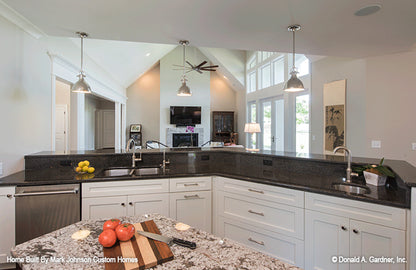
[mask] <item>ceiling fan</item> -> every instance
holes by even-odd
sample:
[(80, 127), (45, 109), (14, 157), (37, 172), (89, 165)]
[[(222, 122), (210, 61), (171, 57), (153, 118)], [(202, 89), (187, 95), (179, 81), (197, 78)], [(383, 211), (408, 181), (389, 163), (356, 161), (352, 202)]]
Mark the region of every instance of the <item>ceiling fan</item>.
[[(190, 61), (184, 61), (190, 66), (180, 65), (172, 65), (179, 68), (173, 70), (186, 70), (185, 74), (186, 73), (188, 73), (192, 71), (195, 71), (201, 74), (204, 72), (202, 71), (216, 71), (216, 68), (220, 67), (217, 65), (204, 66), (209, 62), (205, 61), (202, 62), (198, 65), (194, 65), (189, 62)], [(189, 41), (183, 40), (182, 39), (179, 43), (185, 48), (185, 46), (189, 45)]]

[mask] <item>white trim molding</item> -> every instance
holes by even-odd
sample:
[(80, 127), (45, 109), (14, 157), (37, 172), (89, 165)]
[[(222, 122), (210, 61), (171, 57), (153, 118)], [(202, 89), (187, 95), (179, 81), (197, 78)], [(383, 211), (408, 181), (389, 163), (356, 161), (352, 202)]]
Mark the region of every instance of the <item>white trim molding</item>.
[(20, 14), (10, 7), (7, 4), (0, 0), (0, 15), (14, 24), (33, 37), (37, 39), (41, 38), (43, 36), (47, 36), (45, 33), (32, 23)]

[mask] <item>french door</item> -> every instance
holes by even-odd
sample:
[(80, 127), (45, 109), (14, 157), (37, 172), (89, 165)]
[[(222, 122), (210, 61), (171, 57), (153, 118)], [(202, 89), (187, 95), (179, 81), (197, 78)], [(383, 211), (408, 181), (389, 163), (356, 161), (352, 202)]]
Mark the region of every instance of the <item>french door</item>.
[(260, 123), (262, 132), (260, 134), (260, 141), (262, 150), (284, 151), (284, 101), (283, 96), (273, 97), (275, 98), (265, 99), (260, 101)]

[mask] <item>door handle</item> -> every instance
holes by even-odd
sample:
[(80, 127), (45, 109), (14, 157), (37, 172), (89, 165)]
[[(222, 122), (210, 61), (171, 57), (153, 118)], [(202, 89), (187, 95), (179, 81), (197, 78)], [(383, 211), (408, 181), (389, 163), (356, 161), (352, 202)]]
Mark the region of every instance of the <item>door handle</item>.
[(263, 241), (259, 241), (255, 240), (250, 237), (249, 236), (248, 240), (255, 243), (259, 245), (263, 245), (264, 247), (264, 242)]
[(248, 210), (249, 213), (258, 215), (263, 216), (264, 216), (264, 213), (260, 212), (256, 212), (252, 210)]
[(17, 197), (34, 196), (46, 195), (50, 195), (67, 194), (76, 194), (79, 192), (78, 188), (74, 188), (76, 189), (70, 190), (56, 191), (38, 192), (22, 193), (18, 193), (13, 196)]
[(195, 194), (197, 195), (184, 195), (184, 198), (187, 199), (195, 198), (199, 198), (199, 195)]
[(275, 137), (273, 135), (272, 137), (272, 141), (274, 144), (275, 140)]

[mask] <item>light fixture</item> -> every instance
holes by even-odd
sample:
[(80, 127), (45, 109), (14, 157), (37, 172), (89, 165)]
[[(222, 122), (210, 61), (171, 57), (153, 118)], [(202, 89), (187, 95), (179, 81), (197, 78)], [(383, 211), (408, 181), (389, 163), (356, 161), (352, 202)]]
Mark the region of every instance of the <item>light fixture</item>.
[(73, 84), (71, 88), (72, 92), (83, 93), (91, 93), (91, 88), (87, 82), (84, 79), (86, 76), (83, 70), (83, 39), (89, 36), (87, 35), (89, 34), (82, 32), (76, 32), (76, 33), (81, 39), (81, 67), (79, 75), (77, 77), (80, 79), (74, 84)]
[(177, 95), (178, 96), (192, 96), (192, 93), (190, 89), (186, 84), (187, 78), (186, 80), (185, 69), (185, 48), (189, 43), (190, 42), (186, 40), (182, 40), (178, 42), (183, 46), (183, 69), (182, 80), (182, 84), (178, 90)]
[(151, 53), (149, 51), (146, 55), (147, 57), (151, 55)]
[(292, 32), (293, 34), (293, 49), (292, 54), (293, 58), (291, 73), (290, 71), (291, 76), (287, 82), (286, 82), (284, 87), (284, 91), (291, 92), (296, 92), (304, 90), (304, 87), (302, 82), (297, 76), (298, 72), (296, 67), (295, 66), (295, 31), (297, 31), (301, 29), (301, 25), (292, 25), (288, 27), (288, 31)]
[[(260, 124), (258, 123), (246, 123), (244, 128), (244, 132), (247, 133), (251, 134), (260, 133), (261, 131)], [(247, 148), (245, 149), (248, 151), (252, 151), (256, 152), (260, 150), (259, 149)]]

